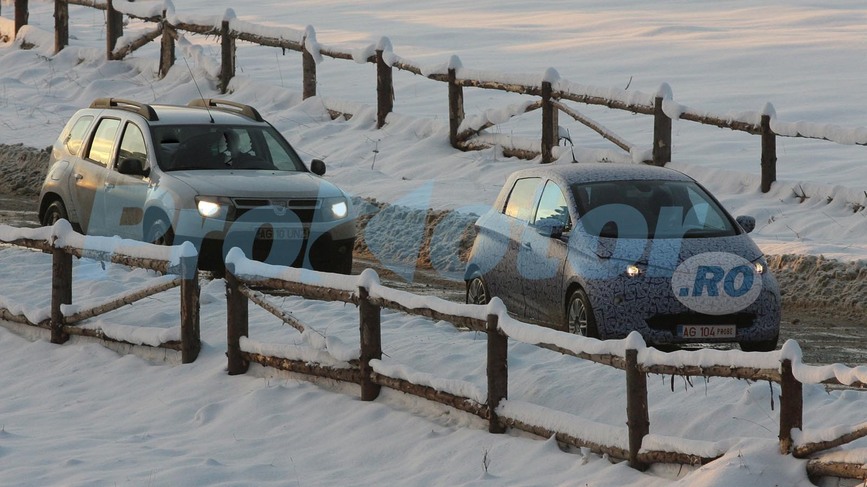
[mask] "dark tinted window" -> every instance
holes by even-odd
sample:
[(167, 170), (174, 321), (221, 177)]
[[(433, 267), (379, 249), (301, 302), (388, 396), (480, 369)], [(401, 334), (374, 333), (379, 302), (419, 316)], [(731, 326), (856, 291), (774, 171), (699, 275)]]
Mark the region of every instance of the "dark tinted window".
[(518, 219), (529, 222), (533, 215), (536, 192), (541, 182), (540, 178), (524, 178), (516, 181), (510, 193), (505, 209), (505, 214)]

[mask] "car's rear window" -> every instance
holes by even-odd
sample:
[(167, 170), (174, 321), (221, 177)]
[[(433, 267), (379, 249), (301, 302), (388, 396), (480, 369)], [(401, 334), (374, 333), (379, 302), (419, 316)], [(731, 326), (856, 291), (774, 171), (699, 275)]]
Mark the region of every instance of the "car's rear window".
[(737, 235), (737, 231), (726, 211), (700, 186), (690, 181), (644, 180), (628, 180), (578, 184), (572, 186), (582, 224), (588, 233), (604, 237), (623, 238), (700, 238)]
[(156, 126), (152, 129), (158, 164), (164, 171), (187, 170), (254, 170), (304, 171), (306, 168), (294, 149), (272, 127), (258, 126), (226, 126), (205, 124), (200, 125)]

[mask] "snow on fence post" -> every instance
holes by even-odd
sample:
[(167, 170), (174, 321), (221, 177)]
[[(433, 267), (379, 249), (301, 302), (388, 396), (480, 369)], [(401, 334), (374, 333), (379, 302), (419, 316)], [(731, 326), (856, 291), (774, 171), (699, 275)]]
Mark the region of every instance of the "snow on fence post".
[(557, 138), (558, 132), (557, 128), (558, 122), (557, 109), (552, 102), (552, 95), (553, 91), (551, 82), (546, 80), (542, 82), (541, 97), (542, 95), (542, 138), (541, 142), (542, 162), (544, 164), (553, 162), (553, 147), (557, 145)]
[(508, 378), (507, 351), (508, 337), (498, 329), (498, 315), (488, 314), (486, 323), (487, 339), (487, 367), (488, 395), (487, 400), (489, 411), (489, 433), (504, 433), (506, 429), (504, 424), (500, 421), (496, 413), (499, 403), (507, 398), (508, 390)]
[(113, 52), (118, 39), (123, 36), (123, 14), (114, 9), (113, 6), (112, 0), (106, 0), (106, 47), (107, 49), (106, 60), (113, 60), (114, 58)]
[(51, 310), (50, 319), (51, 343), (60, 344), (65, 343), (70, 337), (63, 331), (64, 323), (64, 318), (61, 309), (61, 305), (67, 305), (72, 303), (72, 255), (68, 253), (64, 249), (53, 244), (52, 247), (52, 281)]
[(786, 359), (781, 362), (780, 403), (780, 428), (779, 432), (780, 448), (781, 454), (788, 454), (792, 452), (793, 446), (793, 441), (791, 431), (793, 428), (802, 429), (803, 403), (803, 385), (794, 377), (792, 369), (792, 363), (790, 359)]
[(377, 83), (377, 129), (382, 128), (385, 124), (386, 118), (393, 110), (393, 102), (394, 98), (392, 66), (385, 62), (383, 55), (383, 49), (376, 49)]
[(235, 62), (236, 44), (235, 39), (231, 34), (230, 28), (228, 20), (223, 20), (221, 26), (220, 32), (221, 40), (221, 65), (219, 77), (219, 89), (222, 94), (226, 94), (228, 90), (228, 84), (235, 74)]
[(660, 96), (655, 97), (654, 112), (654, 139), (652, 151), (652, 161), (654, 166), (664, 166), (671, 161), (672, 129), (672, 120), (664, 112), (663, 108), (664, 98)]
[(625, 350), (627, 402), (627, 415), (629, 458), (629, 464), (633, 469), (644, 470), (647, 466), (639, 461), (638, 455), (642, 444), (643, 438), (649, 434), (649, 422), (646, 375), (640, 368), (638, 361), (638, 351), (634, 349)]
[(761, 162), (761, 191), (764, 193), (770, 192), (771, 184), (776, 180), (776, 164), (777, 160), (776, 151), (776, 137), (770, 126), (770, 114), (763, 114), (761, 117), (761, 145), (762, 149)]
[(59, 52), (69, 44), (69, 29), (68, 25), (69, 21), (69, 17), (68, 0), (55, 0), (54, 4), (55, 30), (55, 41), (54, 50), (55, 54)]
[(181, 257), (181, 273), (182, 279), (180, 288), (181, 298), (180, 310), (181, 324), (181, 346), (182, 364), (195, 362), (201, 348), (200, 331), (200, 291), (197, 268), (197, 255)]
[(360, 348), (359, 367), (361, 374), (361, 400), (366, 401), (373, 401), (378, 397), (381, 386), (372, 380), (373, 370), (370, 364), (370, 360), (380, 360), (382, 356), (381, 335), (381, 310), (380, 306), (372, 304), (369, 299), (369, 291), (364, 287), (359, 285), (358, 292), (359, 322), (360, 330)]
[(162, 17), (161, 21), (162, 27), (162, 33), (160, 47), (160, 51), (159, 74), (160, 78), (164, 78), (168, 73), (169, 69), (173, 66), (175, 59), (175, 39), (177, 33), (173, 26), (168, 22), (165, 8), (162, 12)]
[(448, 73), (449, 121), (449, 135), (450, 143), (453, 148), (458, 148), (458, 130), (465, 117), (463, 97), (463, 90), (461, 85), (457, 83), (456, 70), (454, 67), (449, 67)]
[(28, 9), (28, 0), (15, 0), (14, 11), (14, 28), (13, 37), (17, 36), (17, 34), (22, 27), (28, 23), (29, 12)]
[(227, 314), (227, 343), (228, 375), (236, 375), (246, 373), (249, 364), (242, 356), (240, 346), (240, 337), (249, 335), (248, 314), (248, 302), (246, 296), (239, 291), (240, 284), (234, 273), (234, 265), (227, 263), (226, 282)]

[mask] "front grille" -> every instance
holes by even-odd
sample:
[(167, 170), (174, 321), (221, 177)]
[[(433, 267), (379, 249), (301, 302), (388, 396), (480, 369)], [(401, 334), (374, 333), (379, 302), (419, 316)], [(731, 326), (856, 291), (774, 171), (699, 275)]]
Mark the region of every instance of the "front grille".
[(681, 313), (677, 314), (658, 314), (646, 320), (651, 329), (670, 331), (670, 332), (675, 333), (678, 325), (712, 325), (735, 324), (738, 329), (750, 328), (753, 325), (756, 315), (752, 313), (739, 313), (719, 315), (711, 315), (696, 313)]
[(280, 217), (290, 211), (296, 215), (301, 222), (308, 223), (312, 221), (316, 210), (321, 206), (321, 201), (317, 199), (276, 199), (254, 198), (233, 198), (233, 203), (235, 208), (233, 220), (238, 220), (244, 215), (254, 210), (261, 210), (256, 212), (257, 216), (252, 219), (245, 218), (245, 221), (257, 222), (255, 221), (268, 222), (273, 221), (275, 216)]

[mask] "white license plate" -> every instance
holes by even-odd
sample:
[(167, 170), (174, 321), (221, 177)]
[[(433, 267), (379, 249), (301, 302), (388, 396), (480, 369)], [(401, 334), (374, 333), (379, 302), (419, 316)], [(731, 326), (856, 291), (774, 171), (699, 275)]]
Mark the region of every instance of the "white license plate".
[(258, 230), (256, 235), (257, 239), (270, 240), (290, 240), (305, 239), (309, 237), (309, 229), (305, 227), (276, 228), (263, 227)]
[(736, 325), (678, 325), (677, 331), (677, 335), (684, 338), (695, 339), (709, 339), (732, 338), (736, 337)]

